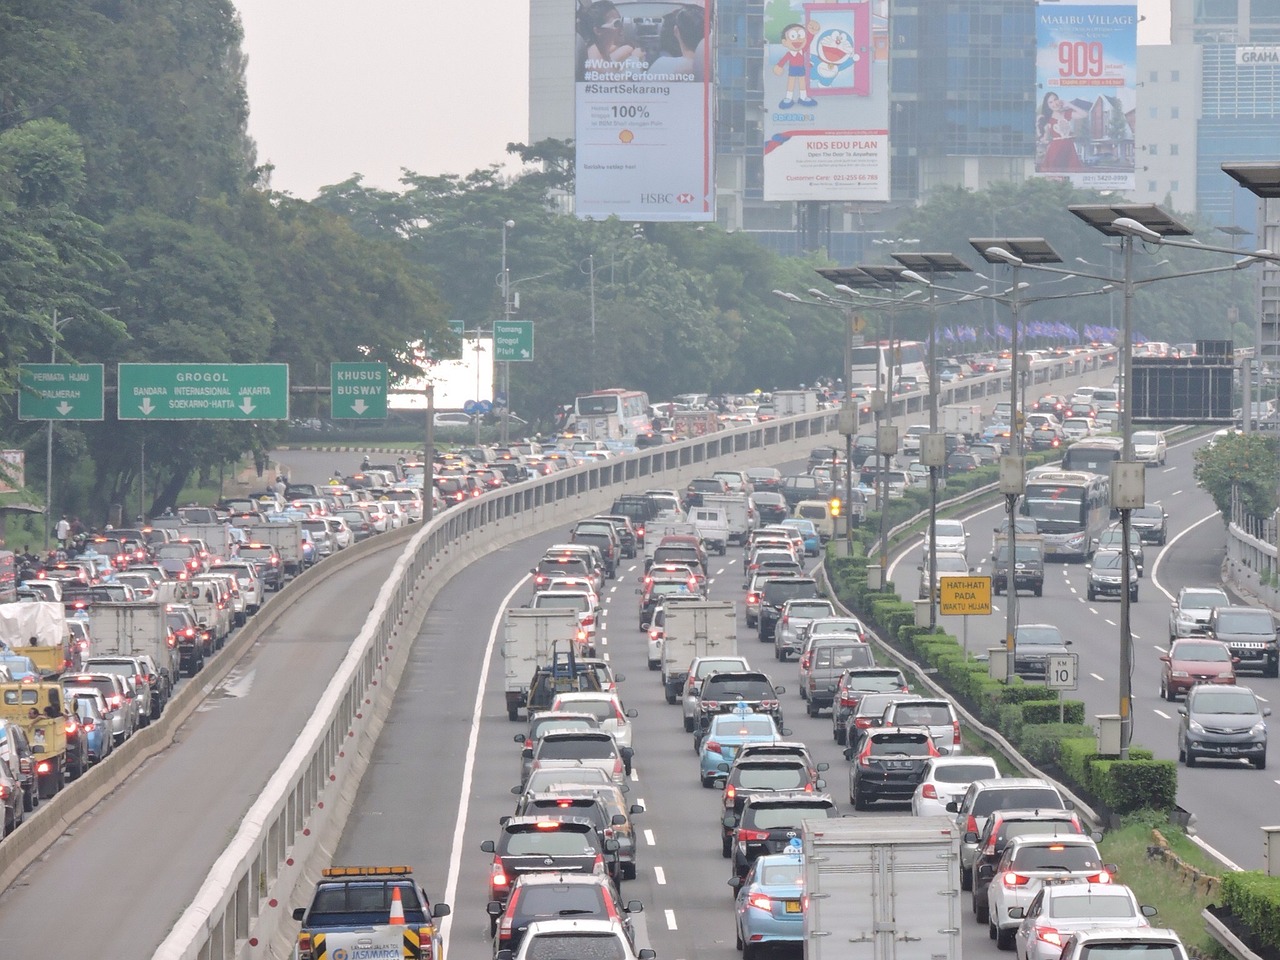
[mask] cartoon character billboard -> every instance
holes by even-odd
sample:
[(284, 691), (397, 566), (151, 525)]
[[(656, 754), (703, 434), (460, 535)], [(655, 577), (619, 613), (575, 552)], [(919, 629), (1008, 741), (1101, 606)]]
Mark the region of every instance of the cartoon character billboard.
[(1037, 5), (1037, 89), (1035, 121), (1035, 173), (1041, 176), (1068, 180), (1078, 188), (1105, 190), (1133, 190), (1136, 186), (1134, 128), (1136, 112), (1136, 49), (1137, 11), (1135, 5), (1096, 3), (1075, 5), (1057, 3)]
[(667, 3), (660, 0), (578, 0), (576, 31), (575, 141), (576, 215), (584, 219), (602, 219), (612, 216), (639, 221), (712, 221), (715, 213), (714, 183), (713, 86), (714, 61), (712, 0)]
[(887, 0), (811, 3), (800, 0), (765, 0), (764, 117), (763, 199), (773, 201), (889, 200), (889, 185)]

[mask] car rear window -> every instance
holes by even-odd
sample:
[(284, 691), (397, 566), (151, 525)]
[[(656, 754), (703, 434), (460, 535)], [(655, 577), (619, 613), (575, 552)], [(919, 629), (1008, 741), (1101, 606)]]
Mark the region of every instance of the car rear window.
[(725, 737), (743, 737), (776, 736), (776, 729), (771, 718), (765, 717), (751, 717), (747, 718), (727, 717), (717, 717), (712, 726), (712, 736)]
[(747, 789), (767, 789), (780, 790), (802, 788), (809, 783), (807, 771), (802, 765), (771, 765), (758, 767), (752, 766), (740, 768), (737, 777), (737, 786)]
[(938, 766), (934, 769), (932, 778), (939, 783), (969, 783), (975, 780), (993, 777), (998, 775), (989, 764), (946, 764)]
[(567, 609), (582, 612), (587, 612), (591, 608), (588, 599), (580, 595), (564, 592), (551, 591), (540, 595), (535, 598), (534, 609)]
[(951, 710), (948, 706), (939, 704), (906, 704), (896, 708), (893, 715), (895, 724), (907, 726), (913, 725), (926, 726), (937, 726), (950, 724), (953, 719)]
[(837, 645), (824, 645), (815, 649), (814, 667), (818, 669), (843, 669), (851, 666), (868, 665), (873, 662), (873, 656), (869, 645), (861, 643), (850, 643)]
[(731, 700), (739, 698), (746, 700), (775, 699), (775, 694), (768, 684), (761, 680), (741, 679), (729, 677), (721, 678), (713, 676), (707, 680), (707, 690), (703, 697), (713, 700)]
[(839, 815), (832, 804), (806, 804), (784, 805), (770, 803), (758, 806), (749, 804), (743, 815), (743, 826), (767, 830), (788, 827), (799, 827), (804, 820), (824, 817), (831, 818)]
[(1035, 845), (1027, 846), (1017, 851), (1011, 862), (1013, 868), (1019, 870), (1061, 870), (1065, 871), (1102, 869), (1096, 850), (1088, 846), (1073, 844), (1050, 844), (1045, 846)]
[(815, 581), (806, 579), (783, 579), (767, 582), (764, 588), (763, 597), (768, 603), (779, 605), (787, 600), (817, 596), (817, 586)]
[(996, 810), (1019, 808), (1035, 809), (1040, 808), (1063, 809), (1062, 800), (1052, 787), (1021, 787), (1010, 789), (990, 789), (982, 791), (975, 799), (972, 813), (977, 816), (988, 816)]
[(1023, 836), (1036, 836), (1070, 834), (1077, 834), (1081, 832), (1069, 817), (1058, 820), (1013, 821), (1002, 824), (999, 833), (1000, 846), (1006, 845), (1013, 838)]
[[(408, 882), (375, 882), (371, 881), (323, 885), (317, 891), (307, 918), (309, 924), (315, 926), (342, 924), (342, 918), (357, 914), (370, 914), (384, 919), (389, 913), (392, 901), (392, 889), (399, 889), (407, 922), (422, 923), (424, 918), (413, 883)], [(417, 915), (411, 919), (410, 913)]]
[(1048, 915), (1057, 918), (1071, 919), (1104, 918), (1110, 919), (1136, 917), (1133, 904), (1127, 896), (1062, 896), (1054, 897), (1050, 900)]
[(889, 735), (872, 738), (870, 752), (872, 756), (882, 756), (903, 755), (917, 757), (930, 755), (929, 738), (919, 735)]
[(612, 759), (616, 751), (612, 738), (590, 737), (588, 738), (545, 738), (541, 740), (541, 746), (538, 752), (538, 758), (544, 760)]
[(593, 853), (595, 848), (591, 840), (594, 831), (589, 830), (558, 828), (554, 829), (537, 828), (508, 833), (505, 854), (515, 856), (543, 855), (581, 856)]
[(577, 884), (563, 884), (547, 885), (535, 884), (521, 887), (516, 909), (521, 918), (536, 919), (553, 919), (570, 915), (603, 915), (605, 911), (601, 888), (595, 885)]
[(789, 609), (789, 614), (793, 617), (797, 617), (815, 619), (821, 617), (834, 615), (834, 611), (829, 601), (824, 600), (804, 603), (792, 603)]

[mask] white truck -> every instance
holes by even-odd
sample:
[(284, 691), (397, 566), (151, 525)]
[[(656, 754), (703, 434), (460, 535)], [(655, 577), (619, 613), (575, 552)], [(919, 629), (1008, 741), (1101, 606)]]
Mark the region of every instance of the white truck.
[(669, 536), (701, 536), (700, 532), (695, 524), (683, 518), (660, 516), (650, 521), (646, 526), (645, 549), (645, 559), (651, 561), (663, 538)]
[(749, 494), (742, 493), (704, 494), (702, 506), (724, 510), (728, 526), (728, 543), (745, 544), (747, 539), (758, 524), (758, 515)]
[(253, 523), (243, 529), (248, 541), (274, 545), (279, 553), (285, 573), (296, 577), (303, 569), (302, 527), (299, 522), (290, 520), (281, 522)]
[(689, 667), (694, 657), (717, 656), (733, 656), (737, 654), (737, 625), (735, 604), (730, 601), (702, 601), (671, 603), (664, 607), (664, 631), (660, 664), (661, 678), (667, 702), (673, 704), (677, 703), (688, 675)]
[(183, 537), (202, 540), (212, 554), (225, 558), (232, 556), (230, 526), (224, 522), (208, 523), (188, 522), (179, 517), (161, 517), (155, 519), (153, 526), (171, 529), (179, 538)]
[(97, 602), (86, 608), (93, 641), (93, 655), (98, 656), (122, 656), (149, 655), (161, 674), (160, 693), (162, 700), (167, 700), (179, 677), (180, 657), (175, 638), (169, 629), (165, 604), (153, 603)]
[(7, 647), (13, 654), (28, 657), (43, 677), (54, 677), (69, 669), (76, 669), (80, 651), (71, 644), (63, 603), (28, 600), (0, 604), (0, 649)]
[(504, 663), (504, 689), (508, 718), (512, 721), (520, 720), (520, 712), (526, 705), (531, 682), (537, 670), (550, 664), (553, 656), (553, 646), (556, 641), (573, 641), (579, 629), (578, 614), (571, 608), (532, 609), (528, 608), (508, 608), (504, 620), (504, 636), (502, 652)]
[(950, 817), (887, 816), (810, 820), (803, 824), (804, 886), (807, 896), (803, 941), (805, 960), (962, 960), (959, 870), (960, 837)]
[(721, 556), (726, 554), (729, 535), (729, 528), (727, 515), (721, 507), (701, 506), (690, 506), (687, 516), (690, 523), (694, 526), (709, 552), (714, 552)]
[(821, 408), (818, 392), (811, 390), (777, 390), (772, 395), (772, 399), (775, 416), (782, 417), (817, 413)]
[(969, 439), (982, 435), (984, 427), (981, 404), (957, 403), (943, 406), (941, 410), (942, 416), (942, 432), (949, 434), (959, 434)]

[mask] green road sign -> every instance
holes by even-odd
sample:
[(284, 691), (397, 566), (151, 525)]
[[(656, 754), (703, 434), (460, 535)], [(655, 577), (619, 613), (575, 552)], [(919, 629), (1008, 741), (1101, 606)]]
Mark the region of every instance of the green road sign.
[(387, 417), (387, 370), (385, 364), (369, 362), (331, 362), (331, 416), (336, 419), (377, 419)]
[(118, 369), (118, 419), (126, 420), (283, 420), (288, 418), (289, 378), (287, 364), (202, 364), (198, 363), (162, 364), (120, 363)]
[(100, 421), (104, 419), (104, 369), (102, 364), (24, 364), (20, 365), (19, 420), (93, 420)]
[(534, 323), (530, 321), (494, 321), (494, 360), (499, 362), (530, 361), (534, 360)]

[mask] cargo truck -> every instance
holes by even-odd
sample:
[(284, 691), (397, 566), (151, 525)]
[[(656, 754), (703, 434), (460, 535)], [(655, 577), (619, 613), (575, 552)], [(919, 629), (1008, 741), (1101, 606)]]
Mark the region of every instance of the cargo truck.
[(67, 626), (65, 606), (61, 603), (31, 600), (0, 604), (0, 641), (16, 654), (30, 658), (43, 678), (51, 678), (76, 668), (80, 651), (77, 645), (72, 644)]
[(981, 435), (984, 429), (981, 405), (967, 403), (948, 404), (941, 408), (942, 418), (942, 432), (948, 434), (958, 434), (964, 436), (967, 440), (971, 440)]
[(962, 947), (959, 875), (959, 835), (950, 817), (895, 816), (807, 820), (803, 825), (804, 886), (807, 896), (803, 943), (805, 960), (960, 960)]
[(251, 542), (270, 544), (276, 547), (286, 574), (295, 576), (301, 572), (303, 567), (302, 528), (299, 522), (289, 520), (285, 521), (249, 524), (244, 530), (247, 540)]
[(532, 680), (538, 670), (551, 664), (556, 640), (574, 642), (579, 630), (577, 611), (567, 608), (509, 608), (504, 619), (504, 638), (502, 650), (505, 676), (504, 687), (508, 718), (512, 721), (520, 720), (520, 711), (526, 707)]
[(812, 390), (779, 390), (772, 393), (772, 403), (775, 417), (783, 417), (817, 413), (821, 408), (818, 393)]
[(676, 704), (688, 677), (689, 666), (695, 657), (720, 656), (732, 656), (737, 654), (736, 608), (732, 601), (707, 601), (672, 602), (664, 607), (664, 632), (660, 665), (661, 677), (667, 703)]
[[(180, 665), (180, 656), (177, 646), (177, 635), (170, 629), (165, 603), (95, 603), (86, 610), (93, 639), (95, 656), (126, 656), (149, 655), (160, 673), (159, 693), (161, 702), (166, 702), (178, 680)], [(158, 716), (160, 711), (153, 709), (154, 715)]]
[(750, 496), (744, 493), (732, 493), (728, 494), (703, 494), (702, 506), (723, 510), (727, 521), (729, 543), (745, 544), (747, 539), (758, 524), (758, 515)]
[(203, 541), (210, 553), (218, 557), (227, 558), (232, 555), (232, 541), (229, 524), (221, 522), (192, 522), (176, 516), (168, 517), (163, 516), (154, 519), (153, 527), (172, 530), (177, 539), (198, 539)]

